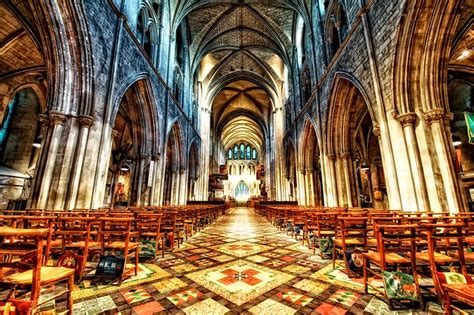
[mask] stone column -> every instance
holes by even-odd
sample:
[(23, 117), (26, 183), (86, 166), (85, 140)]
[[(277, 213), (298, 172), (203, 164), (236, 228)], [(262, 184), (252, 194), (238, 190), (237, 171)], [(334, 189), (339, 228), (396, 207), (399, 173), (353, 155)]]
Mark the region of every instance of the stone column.
[(181, 167), (179, 171), (180, 183), (178, 198), (178, 204), (180, 205), (184, 205), (186, 204), (187, 194), (187, 186), (186, 169), (183, 167)]
[(307, 169), (306, 172), (306, 179), (308, 192), (307, 195), (307, 205), (310, 206), (314, 206), (315, 204), (315, 198), (316, 200), (315, 194), (313, 178), (314, 176), (314, 169)]
[(73, 209), (76, 207), (76, 203), (84, 160), (88, 137), (90, 128), (92, 127), (95, 121), (94, 117), (88, 116), (81, 116), (78, 118), (80, 129), (78, 138), (76, 156), (75, 163), (73, 167), (70, 181), (69, 186), (69, 192), (66, 204), (67, 209)]
[(414, 128), (417, 117), (416, 113), (411, 112), (397, 115), (396, 118), (402, 126), (409, 158), (412, 177), (415, 187), (415, 193), (418, 210), (423, 211), (430, 211), (430, 206), (425, 179), (423, 171), (423, 167)]
[(448, 149), (444, 127), (444, 117), (445, 119), (444, 109), (438, 108), (425, 112), (425, 119), (431, 127), (432, 135), (439, 166), (444, 187), (449, 213), (458, 213), (460, 210), (460, 205), (457, 193), (456, 184), (457, 186), (456, 179), (453, 165), (449, 149)]
[(150, 157), (150, 156), (143, 154), (139, 157), (138, 166), (138, 174), (137, 195), (136, 206), (141, 206), (142, 188), (144, 179), (146, 181), (147, 179), (142, 177), (144, 177), (144, 172), (145, 164)]
[(149, 171), (153, 171), (152, 180), (152, 184), (150, 189), (149, 204), (151, 206), (155, 206), (158, 200), (156, 195), (159, 190), (157, 186), (158, 182), (159, 172), (159, 167), (158, 163), (160, 158), (159, 154), (151, 156), (151, 159), (153, 163), (153, 169)]
[(336, 155), (334, 154), (329, 154), (327, 155), (328, 161), (329, 180), (330, 186), (330, 195), (328, 199), (328, 203), (330, 199), (330, 203), (329, 206), (333, 206), (334, 207), (338, 206), (338, 194), (336, 178), (336, 172), (335, 167)]
[(304, 169), (300, 169), (297, 173), (297, 178), (298, 196), (297, 200), (299, 205), (306, 205), (306, 188), (305, 175), (305, 171)]
[(53, 179), (53, 175), (55, 167), (58, 149), (61, 141), (62, 131), (67, 120), (66, 115), (58, 112), (50, 113), (51, 125), (52, 130), (50, 144), (46, 159), (45, 169), (41, 183), (38, 201), (37, 208), (44, 209), (48, 203), (49, 193)]
[(346, 194), (347, 204), (348, 207), (353, 207), (352, 198), (351, 183), (351, 179), (350, 175), (351, 173), (349, 169), (349, 165), (351, 162), (350, 155), (351, 154), (346, 152), (341, 154), (342, 164), (345, 181)]
[(39, 138), (41, 139), (41, 150), (37, 165), (36, 164), (35, 173), (33, 178), (32, 189), (32, 194), (27, 206), (31, 208), (37, 207), (38, 198), (42, 180), (45, 169), (45, 164), (48, 156), (47, 153), (51, 139), (47, 136), (50, 130), (51, 122), (50, 117), (46, 114), (39, 114), (39, 121), (41, 125), (40, 134)]

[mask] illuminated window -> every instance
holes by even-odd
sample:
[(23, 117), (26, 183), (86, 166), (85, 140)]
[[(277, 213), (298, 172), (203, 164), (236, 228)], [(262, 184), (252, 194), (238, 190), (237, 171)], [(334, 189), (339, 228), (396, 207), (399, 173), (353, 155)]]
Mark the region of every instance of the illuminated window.
[(257, 160), (257, 153), (256, 149), (253, 149), (252, 152), (252, 158), (253, 160)]
[(239, 158), (239, 154), (238, 147), (239, 146), (235, 145), (234, 150), (234, 155), (233, 159), (236, 160)]
[(240, 159), (243, 160), (245, 159), (245, 146), (246, 145), (242, 144), (240, 146)]
[(230, 150), (229, 148), (227, 157), (230, 161), (233, 157), (233, 153), (231, 149)]
[(246, 150), (246, 159), (249, 160), (251, 159), (251, 149), (249, 145), (247, 145)]

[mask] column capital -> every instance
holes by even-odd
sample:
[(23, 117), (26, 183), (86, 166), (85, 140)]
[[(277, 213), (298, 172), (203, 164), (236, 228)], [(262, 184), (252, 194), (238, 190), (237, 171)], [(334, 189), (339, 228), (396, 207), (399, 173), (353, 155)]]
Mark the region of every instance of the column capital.
[(182, 174), (184, 174), (186, 170), (186, 168), (184, 167), (180, 167), (179, 169), (179, 173)]
[(151, 158), (154, 162), (155, 160), (155, 162), (160, 160), (161, 156), (159, 153), (158, 154), (152, 155)]
[(336, 154), (327, 154), (327, 157), (328, 159), (333, 161), (336, 160)]
[(49, 117), (50, 115), (50, 120), (52, 125), (63, 125), (65, 124), (67, 120), (67, 116), (65, 114), (58, 112), (50, 112)]
[(379, 138), (381, 137), (381, 131), (379, 126), (378, 125), (374, 125), (373, 128), (373, 132), (376, 137)]
[(314, 169), (307, 169), (306, 172), (306, 174), (313, 174), (314, 173)]
[(341, 153), (340, 156), (341, 158), (346, 160), (350, 159), (351, 155), (351, 153), (347, 152), (343, 152), (345, 153)]
[(111, 133), (112, 137), (115, 138), (119, 135), (119, 132), (117, 130), (113, 129)]
[(430, 125), (445, 118), (445, 110), (441, 108), (436, 108), (425, 112), (424, 115), (425, 115), (425, 119)]
[(299, 170), (302, 175), (306, 175), (307, 170), (303, 168), (299, 169)]
[(78, 117), (79, 123), (82, 126), (89, 128), (95, 123), (95, 118), (91, 116), (85, 115), (83, 115)]
[(412, 112), (407, 112), (409, 113), (399, 114), (396, 117), (396, 118), (400, 123), (403, 127), (408, 126), (412, 126), (415, 124), (417, 117), (416, 113)]
[(444, 118), (444, 122), (446, 126), (450, 126), (452, 120), (453, 122), (454, 118), (454, 114), (451, 112), (447, 112), (446, 114), (445, 112)]

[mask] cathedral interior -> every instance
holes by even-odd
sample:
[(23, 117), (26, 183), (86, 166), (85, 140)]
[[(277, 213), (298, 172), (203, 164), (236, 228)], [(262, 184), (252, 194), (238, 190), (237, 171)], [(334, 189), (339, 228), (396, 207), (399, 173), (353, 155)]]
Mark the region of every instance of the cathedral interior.
[(0, 310), (7, 314), (381, 314), (474, 314), (474, 1), (465, 0), (0, 0)]

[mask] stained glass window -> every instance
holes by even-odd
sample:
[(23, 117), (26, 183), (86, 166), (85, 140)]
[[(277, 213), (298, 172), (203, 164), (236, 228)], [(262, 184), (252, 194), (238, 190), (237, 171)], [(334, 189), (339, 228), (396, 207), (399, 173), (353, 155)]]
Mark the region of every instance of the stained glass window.
[(246, 145), (242, 144), (240, 146), (240, 159), (243, 160), (245, 159), (245, 146)]
[(239, 158), (239, 154), (238, 147), (239, 146), (235, 145), (234, 150), (234, 155), (233, 159), (236, 160)]
[(5, 143), (6, 138), (8, 129), (12, 116), (13, 112), (13, 108), (16, 102), (16, 95), (11, 102), (7, 105), (3, 120), (0, 125), (0, 151), (2, 150), (1, 149)]
[(257, 153), (256, 149), (253, 149), (252, 152), (252, 158), (253, 160), (257, 160)]
[(251, 159), (251, 149), (249, 145), (247, 145), (246, 150), (246, 159), (249, 160)]
[(233, 157), (233, 153), (231, 149), (230, 150), (229, 148), (227, 157), (230, 161)]

